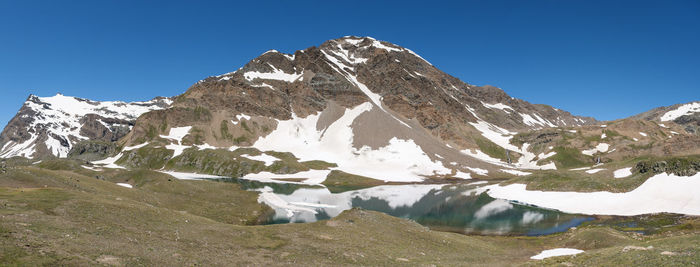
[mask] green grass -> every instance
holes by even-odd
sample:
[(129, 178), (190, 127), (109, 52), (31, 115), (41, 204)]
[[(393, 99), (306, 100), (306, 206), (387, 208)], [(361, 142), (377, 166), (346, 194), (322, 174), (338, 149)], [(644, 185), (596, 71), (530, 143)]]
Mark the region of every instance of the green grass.
[(165, 147), (157, 147), (148, 146), (130, 151), (125, 151), (122, 157), (117, 160), (116, 164), (132, 168), (159, 169), (161, 169), (165, 164), (173, 155), (173, 150), (166, 149)]
[(380, 180), (373, 179), (362, 176), (350, 174), (337, 170), (332, 170), (329, 174), (326, 179), (322, 184), (326, 186), (330, 192), (334, 193), (338, 193), (348, 191), (362, 189), (385, 184), (385, 182)]
[(299, 162), (304, 165), (310, 169), (319, 170), (325, 170), (329, 168), (339, 167), (334, 163), (329, 163), (324, 161), (318, 160), (311, 160), (313, 161), (309, 161)]
[(212, 149), (202, 150), (195, 149), (186, 149), (181, 155), (168, 161), (165, 165), (165, 169), (187, 172), (193, 172), (233, 177), (239, 177), (249, 173), (254, 173), (262, 171), (266, 169), (264, 162), (252, 160), (244, 157), (239, 157), (247, 150), (238, 150), (234, 152), (222, 149), (210, 150)]
[[(257, 193), (242, 191), (237, 184), (203, 181), (181, 181), (147, 170), (105, 172), (103, 180), (71, 171), (42, 169), (35, 166), (19, 166), (0, 176), (0, 216), (0, 265), (36, 266), (91, 265), (213, 266), (284, 265), (344, 266), (351, 265), (376, 266), (462, 266), (467, 265), (510, 266), (524, 264), (555, 264), (567, 261), (581, 266), (608, 264), (624, 266), (652, 264), (690, 265), (697, 260), (698, 218), (688, 218), (684, 227), (663, 234), (646, 236), (639, 240), (635, 234), (622, 232), (606, 226), (585, 226), (555, 235), (538, 237), (472, 236), (432, 231), (414, 222), (380, 213), (355, 209), (347, 211), (332, 219), (313, 223), (247, 226), (251, 219), (265, 215), (263, 206), (257, 202)], [(557, 247), (571, 247), (585, 249), (586, 253), (573, 257), (561, 257), (534, 262), (528, 258), (542, 250)], [(629, 245), (644, 247), (652, 245), (655, 250), (621, 253), (622, 248)], [(116, 186), (113, 182), (128, 182), (136, 185), (132, 189)], [(673, 257), (661, 255), (662, 250), (680, 253)]]
[(578, 149), (566, 147), (558, 146), (553, 148), (553, 150), (556, 154), (547, 159), (554, 162), (558, 169), (566, 169), (582, 167), (589, 166), (593, 163), (590, 160), (590, 158), (582, 154)]
[[(490, 156), (505, 161), (507, 160), (506, 154), (506, 150), (503, 148), (488, 140), (479, 138), (475, 139), (477, 145), (481, 151)], [(512, 160), (515, 161), (515, 159)]]

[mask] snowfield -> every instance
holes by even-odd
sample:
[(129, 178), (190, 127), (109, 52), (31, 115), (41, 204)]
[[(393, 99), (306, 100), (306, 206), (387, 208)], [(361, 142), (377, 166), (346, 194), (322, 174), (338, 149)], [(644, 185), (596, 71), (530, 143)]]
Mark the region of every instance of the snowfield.
[(344, 112), (343, 116), (325, 129), (317, 130), (316, 126), (320, 115), (316, 114), (301, 118), (292, 113), (292, 119), (278, 122), (278, 127), (268, 135), (259, 138), (252, 146), (262, 151), (291, 152), (302, 161), (319, 160), (336, 163), (338, 165), (337, 169), (345, 172), (387, 181), (406, 182), (418, 182), (423, 180), (424, 176), (436, 174), (450, 174), (451, 170), (445, 167), (438, 161), (432, 161), (424, 151), (412, 140), (404, 140), (396, 138), (392, 138), (387, 146), (375, 149), (364, 146), (358, 149), (353, 146), (353, 130), (351, 125), (356, 118), (363, 113), (378, 107), (371, 102), (366, 102)]
[(692, 215), (700, 215), (700, 194), (696, 193), (700, 185), (700, 173), (693, 176), (685, 177), (666, 174), (658, 174), (650, 178), (635, 190), (624, 193), (598, 192), (574, 192), (536, 191), (526, 190), (526, 184), (513, 184), (504, 186), (496, 185), (487, 186), (487, 193), (492, 197), (525, 203), (541, 207), (559, 210), (563, 212), (593, 215), (614, 215), (629, 216), (665, 212)]

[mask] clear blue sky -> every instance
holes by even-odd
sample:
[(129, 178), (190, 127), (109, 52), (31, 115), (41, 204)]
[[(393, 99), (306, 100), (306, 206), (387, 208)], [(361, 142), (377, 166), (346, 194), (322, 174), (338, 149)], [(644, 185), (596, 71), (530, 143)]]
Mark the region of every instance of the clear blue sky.
[(433, 1), (366, 1), (343, 1), (341, 5), (327, 1), (162, 1), (10, 1), (0, 0), (0, 124), (5, 125), (30, 93), (45, 96), (61, 93), (98, 100), (146, 100), (156, 96), (176, 96), (202, 78), (232, 71), (269, 49), (291, 52), (346, 35), (370, 36), (410, 48), (444, 71), (472, 84), (499, 86), (511, 95), (535, 103), (545, 103), (574, 113), (606, 120), (626, 117), (658, 106), (700, 100), (700, 1), (577, 1), (573, 0), (527, 1), (471, 1), (460, 3)]

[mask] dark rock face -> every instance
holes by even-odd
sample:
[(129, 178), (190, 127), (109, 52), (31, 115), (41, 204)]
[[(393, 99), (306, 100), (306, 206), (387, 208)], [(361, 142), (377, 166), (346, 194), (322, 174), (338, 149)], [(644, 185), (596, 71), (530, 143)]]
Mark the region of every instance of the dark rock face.
[(89, 140), (97, 140), (109, 142), (114, 142), (129, 133), (131, 125), (133, 127), (133, 121), (111, 118), (107, 118), (94, 114), (86, 114), (79, 122), (83, 125), (80, 129), (80, 134), (89, 138)]
[(691, 158), (673, 158), (668, 160), (656, 161), (644, 161), (638, 162), (634, 168), (634, 171), (637, 171), (641, 173), (645, 173), (650, 172), (656, 174), (665, 172), (670, 173), (681, 176), (691, 176), (695, 174), (700, 171), (700, 160)]
[(105, 158), (116, 153), (118, 150), (116, 143), (107, 141), (97, 140), (86, 140), (74, 144), (68, 155), (69, 158), (81, 159), (82, 160), (91, 161), (100, 159)]
[(700, 113), (695, 113), (691, 115), (685, 115), (681, 116), (674, 120), (674, 122), (678, 124), (683, 126), (686, 132), (691, 134), (700, 135)]

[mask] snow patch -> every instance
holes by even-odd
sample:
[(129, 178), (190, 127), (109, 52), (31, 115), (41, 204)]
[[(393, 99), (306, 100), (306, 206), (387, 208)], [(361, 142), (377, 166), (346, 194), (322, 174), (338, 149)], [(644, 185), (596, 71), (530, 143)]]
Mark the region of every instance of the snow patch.
[(253, 160), (260, 161), (264, 162), (265, 166), (269, 166), (273, 164), (274, 162), (279, 160), (280, 159), (275, 157), (263, 153), (263, 154), (255, 156), (253, 156), (246, 154), (242, 154), (241, 157), (247, 158)]
[(663, 115), (661, 116), (660, 120), (663, 121), (670, 121), (675, 120), (675, 119), (684, 115), (690, 115), (697, 112), (700, 112), (700, 102), (696, 102), (688, 104), (682, 105), (675, 109), (667, 112)]
[(128, 188), (132, 188), (134, 187), (130, 184), (126, 183), (115, 183), (119, 186), (120, 186)]
[(457, 171), (455, 175), (452, 176), (456, 178), (466, 179), (470, 179), (472, 178), (470, 173), (460, 172), (462, 171)]
[(551, 257), (561, 256), (565, 256), (579, 254), (584, 252), (583, 250), (568, 248), (557, 248), (553, 249), (545, 250), (540, 253), (536, 255), (531, 257), (531, 259), (540, 260)]
[(596, 169), (592, 169), (584, 171), (589, 174), (593, 174), (604, 170), (606, 170), (602, 168), (598, 168)]
[(591, 149), (581, 151), (583, 152), (581, 153), (587, 155), (591, 156), (596, 153), (599, 152), (603, 153), (604, 152), (608, 151), (609, 147), (610, 146), (606, 143), (599, 143), (596, 147)]
[(509, 113), (508, 109), (512, 110), (510, 111), (516, 111), (511, 107), (502, 103), (489, 104), (484, 102), (481, 102), (483, 106), (484, 106), (491, 109), (498, 109), (503, 111), (507, 113)]
[(283, 81), (291, 83), (299, 79), (304, 73), (298, 73), (288, 74), (272, 65), (268, 64), (272, 68), (272, 72), (264, 72), (250, 71), (243, 74), (245, 79), (252, 83), (256, 79), (270, 80), (274, 80)]
[[(331, 170), (310, 170), (291, 174), (276, 174), (269, 172), (265, 171), (257, 173), (246, 174), (246, 175), (239, 178), (243, 179), (252, 180), (263, 182), (274, 183), (282, 183), (305, 184), (320, 184), (324, 181)], [(302, 182), (296, 182), (280, 180), (281, 179), (307, 179)]]
[(159, 171), (159, 172), (167, 174), (181, 180), (196, 180), (207, 179), (226, 178), (223, 176), (211, 175), (207, 174), (189, 173), (185, 172), (165, 171), (161, 171), (163, 170)]
[(614, 178), (624, 178), (629, 176), (632, 175), (631, 169), (633, 168), (631, 167), (627, 167), (629, 168), (624, 168), (614, 171)]

